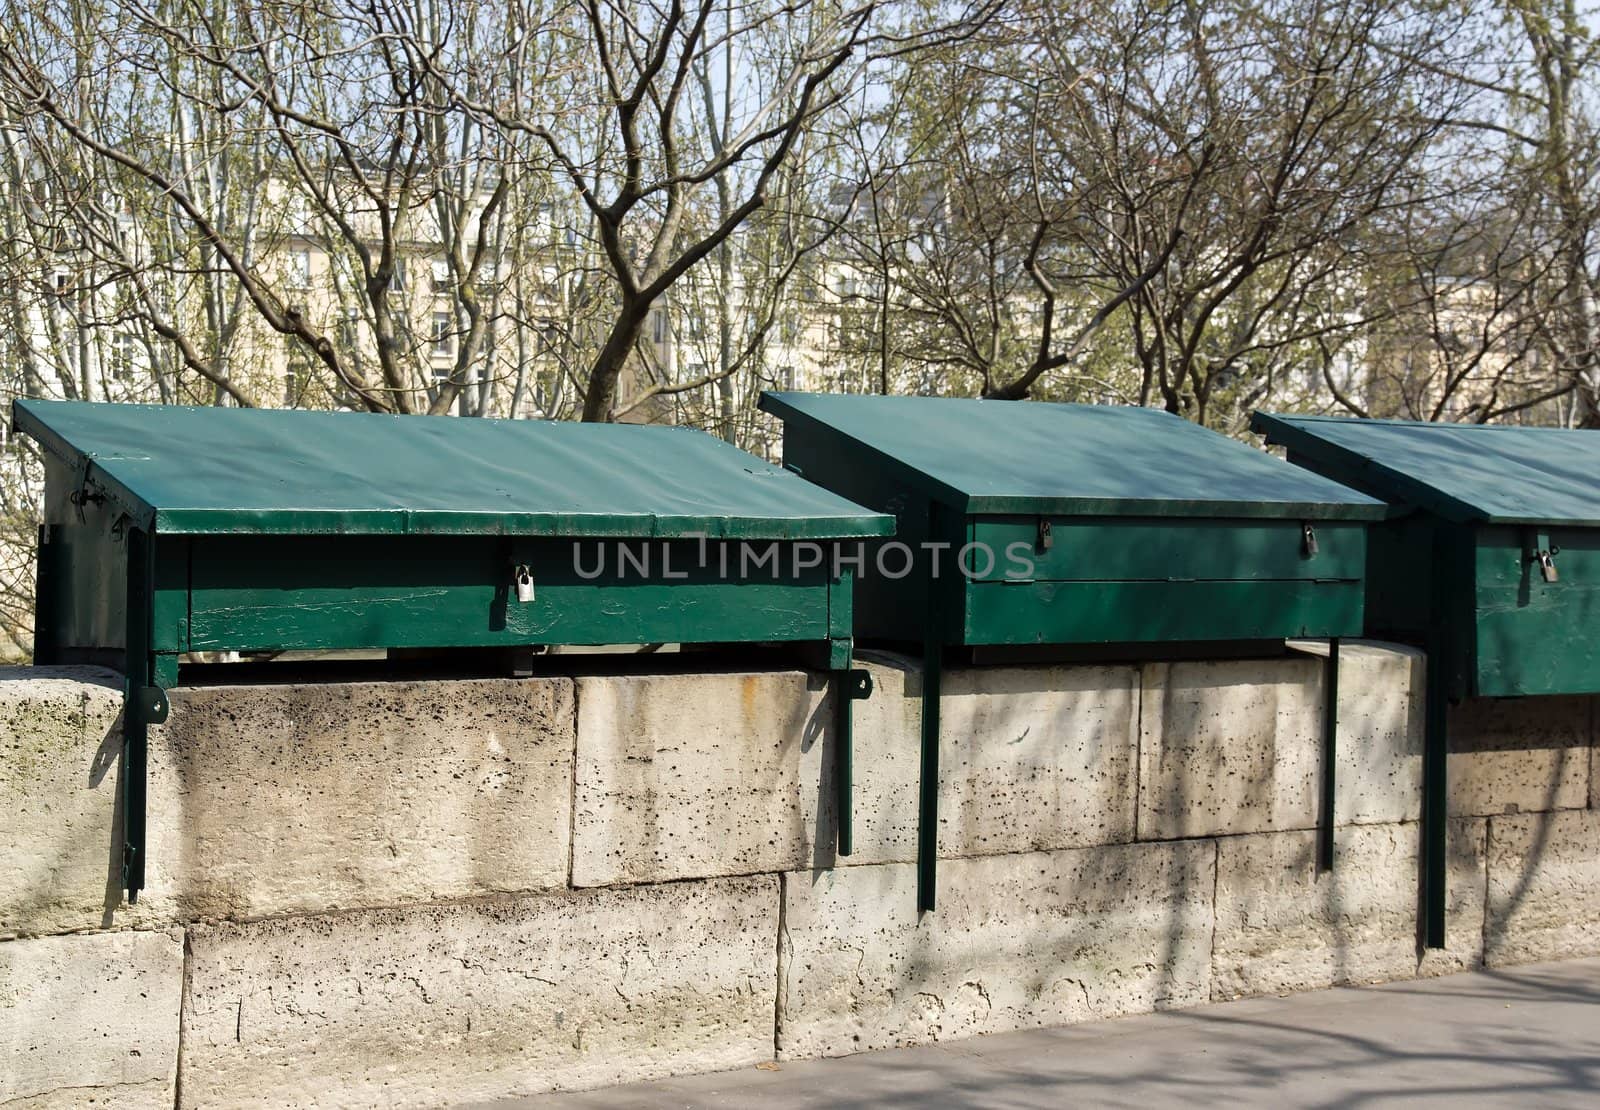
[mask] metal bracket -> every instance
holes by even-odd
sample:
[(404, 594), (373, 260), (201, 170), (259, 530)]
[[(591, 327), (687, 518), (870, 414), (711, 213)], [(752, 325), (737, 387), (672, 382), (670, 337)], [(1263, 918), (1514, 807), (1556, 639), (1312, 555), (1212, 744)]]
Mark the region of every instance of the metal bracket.
[(1303, 554), (1308, 558), (1315, 558), (1319, 552), (1319, 545), (1314, 525), (1310, 522), (1302, 522), (1302, 546)]
[(1053, 546), (1053, 531), (1052, 522), (1045, 518), (1039, 518), (1037, 529), (1036, 547), (1039, 551), (1048, 552)]
[(848, 668), (832, 672), (835, 701), (835, 747), (834, 751), (835, 805), (838, 856), (850, 856), (853, 851), (853, 723), (852, 702), (869, 698), (874, 687), (870, 672), (860, 668)]
[(865, 669), (853, 668), (846, 672), (847, 680), (845, 686), (845, 692), (847, 697), (853, 700), (866, 700), (870, 698), (874, 688), (871, 673)]
[(141, 721), (148, 724), (162, 724), (168, 719), (170, 705), (165, 691), (158, 686), (142, 686), (134, 692), (133, 705)]

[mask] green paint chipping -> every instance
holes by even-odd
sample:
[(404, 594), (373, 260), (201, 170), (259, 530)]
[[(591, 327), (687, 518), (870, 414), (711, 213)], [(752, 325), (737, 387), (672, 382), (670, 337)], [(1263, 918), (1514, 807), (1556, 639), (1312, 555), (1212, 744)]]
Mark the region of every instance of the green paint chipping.
[(1373, 520), (1384, 516), (1380, 502), (1163, 411), (1145, 408), (937, 398), (765, 393), (760, 408), (841, 448), (865, 451), (906, 486), (965, 513)]
[(685, 428), (339, 413), (21, 400), (13, 408), (15, 427), (35, 438), (79, 477), (99, 488), (138, 526), (166, 534), (402, 534), (670, 538), (693, 536), (760, 540), (849, 538), (888, 535), (894, 523), (701, 432)]
[(1256, 413), (1251, 427), (1320, 473), (1358, 487), (1400, 507), (1420, 509), (1454, 523), (1547, 524), (1600, 527), (1600, 432), (1589, 430), (1431, 423), (1391, 420), (1287, 416)]

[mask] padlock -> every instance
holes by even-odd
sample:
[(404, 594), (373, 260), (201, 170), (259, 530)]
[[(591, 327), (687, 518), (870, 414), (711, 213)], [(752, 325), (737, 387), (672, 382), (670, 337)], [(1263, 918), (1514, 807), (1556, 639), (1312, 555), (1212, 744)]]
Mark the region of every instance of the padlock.
[(529, 603), (535, 600), (535, 592), (534, 583), (530, 568), (525, 564), (517, 564), (514, 573), (514, 577), (517, 599), (519, 603)]
[(1537, 557), (1544, 582), (1553, 583), (1559, 581), (1559, 573), (1554, 562), (1554, 557), (1552, 552), (1548, 550), (1539, 550)]

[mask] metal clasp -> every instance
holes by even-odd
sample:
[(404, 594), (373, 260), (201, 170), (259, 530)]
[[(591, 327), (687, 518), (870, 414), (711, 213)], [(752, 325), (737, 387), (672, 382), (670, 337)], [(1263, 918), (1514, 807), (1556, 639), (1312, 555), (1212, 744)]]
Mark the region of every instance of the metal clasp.
[(527, 564), (516, 564), (513, 574), (517, 600), (520, 603), (532, 603), (535, 599), (535, 587), (531, 570)]
[(1559, 546), (1551, 542), (1547, 534), (1539, 533), (1534, 538), (1528, 560), (1537, 563), (1543, 582), (1552, 583), (1559, 581), (1559, 573), (1554, 560), (1561, 550)]

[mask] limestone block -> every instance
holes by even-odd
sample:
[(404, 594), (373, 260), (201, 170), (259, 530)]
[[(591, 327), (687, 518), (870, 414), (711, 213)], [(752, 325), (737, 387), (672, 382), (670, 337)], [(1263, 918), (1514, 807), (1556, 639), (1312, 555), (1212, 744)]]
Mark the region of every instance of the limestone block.
[(120, 734), (121, 676), (109, 671), (85, 667), (0, 667), (0, 809), (7, 817), (6, 851), (0, 853), (0, 937), (46, 934), (93, 928), (108, 924), (107, 899), (116, 895), (111, 864)]
[[(1335, 754), (1335, 815), (1337, 824), (1380, 824), (1420, 820), (1422, 759), (1425, 723), (1426, 653), (1416, 648), (1379, 641), (1341, 640)], [(1326, 660), (1329, 643), (1325, 640), (1291, 640), (1294, 650)]]
[(1592, 699), (1584, 697), (1534, 697), (1503, 699), (1472, 699), (1451, 707), (1448, 720), (1449, 758), (1449, 810), (1454, 815), (1497, 815), (1579, 808), (1588, 805)]
[(855, 665), (869, 671), (874, 682), (871, 698), (853, 703), (853, 786), (854, 852), (848, 857), (836, 856), (835, 795), (832, 700), (828, 699), (823, 718), (827, 723), (820, 735), (807, 734), (800, 747), (798, 782), (799, 804), (804, 824), (806, 853), (800, 866), (829, 867), (915, 860), (917, 829), (916, 800), (920, 777), (921, 663), (886, 652), (857, 653)]
[(779, 880), (766, 876), (513, 898), (194, 928), (184, 1009), (180, 1090), (183, 1107), (439, 1106), (748, 1065), (772, 1055)]
[(245, 917), (424, 901), (565, 886), (568, 867), (574, 720), (572, 680), (540, 678), (273, 685), (180, 688), (172, 693), (169, 721), (151, 731), (148, 891), (131, 911), (187, 921), (202, 917)]
[(1135, 667), (1053, 666), (960, 668), (943, 676), (940, 725), (940, 855), (960, 856), (1044, 850), (1133, 840), (1136, 797), (1139, 673)]
[(786, 874), (780, 952), (778, 1052), (785, 1057), (832, 1055), (1196, 1004), (1208, 1000), (1214, 845), (1203, 841), (1110, 846), (943, 861), (940, 866), (937, 911), (918, 915), (915, 865), (894, 864)]
[[(939, 852), (944, 857), (960, 857), (1081, 846), (1132, 840), (1134, 816), (1138, 675), (1136, 668), (1087, 666), (993, 667), (952, 668), (943, 675), (940, 720)], [(801, 802), (812, 828), (811, 799), (822, 799), (812, 867), (916, 860), (921, 734), (921, 663), (879, 654), (864, 663), (874, 676), (873, 698), (856, 704), (854, 799), (857, 847), (850, 858), (836, 861), (829, 855), (834, 842), (832, 753), (828, 744), (808, 747), (802, 758)]]
[(1452, 821), (1449, 852), (1446, 949), (1418, 951), (1420, 826), (1416, 823), (1338, 827), (1333, 871), (1320, 873), (1315, 869), (1317, 832), (1293, 831), (1220, 838), (1218, 844), (1215, 942), (1211, 966), (1214, 995), (1218, 1000), (1253, 994), (1277, 994), (1467, 970), (1479, 964), (1482, 950), (1485, 827), (1482, 818)]
[(174, 1104), (183, 970), (183, 941), (177, 932), (122, 932), (12, 940), (0, 944), (0, 1105), (38, 1110), (96, 1105), (167, 1110)]
[(1166, 839), (1314, 827), (1316, 820), (1323, 731), (1322, 662), (1311, 658), (1294, 656), (1274, 659), (1151, 664), (1144, 667), (1141, 702), (1138, 836), (1142, 839)]
[(578, 678), (578, 726), (572, 878), (577, 887), (780, 870), (806, 865), (811, 843), (801, 812), (799, 771), (802, 748), (825, 746), (831, 727), (831, 707), (823, 674), (776, 672), (595, 676)]
[(1487, 919), (1485, 929), (1485, 962), (1492, 966), (1600, 955), (1600, 811), (1588, 809), (1492, 818), (1489, 822)]

